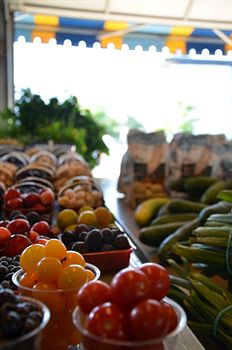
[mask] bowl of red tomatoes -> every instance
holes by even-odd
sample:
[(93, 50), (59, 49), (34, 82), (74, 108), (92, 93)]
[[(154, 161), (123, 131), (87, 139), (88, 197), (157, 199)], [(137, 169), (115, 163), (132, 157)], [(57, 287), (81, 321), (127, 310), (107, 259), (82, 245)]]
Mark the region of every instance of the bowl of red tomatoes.
[(169, 275), (168, 271), (160, 265), (155, 263), (146, 263), (135, 269), (129, 267), (121, 270), (114, 276), (110, 284), (104, 282), (100, 280), (90, 282), (81, 288), (78, 293), (78, 305), (73, 312), (73, 322), (81, 334), (81, 342), (80, 349), (91, 350), (174, 350), (179, 335), (183, 330), (186, 324), (186, 314), (181, 306), (166, 296), (168, 292), (170, 284)]

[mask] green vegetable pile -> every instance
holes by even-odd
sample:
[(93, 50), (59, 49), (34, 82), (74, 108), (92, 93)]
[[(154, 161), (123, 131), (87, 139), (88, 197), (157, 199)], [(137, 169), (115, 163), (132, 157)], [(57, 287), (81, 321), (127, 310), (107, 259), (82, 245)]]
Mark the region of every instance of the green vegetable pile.
[[(172, 252), (178, 256), (186, 258), (190, 262), (194, 264), (194, 266), (198, 267), (207, 275), (213, 275), (217, 274), (226, 279), (231, 279), (232, 271), (232, 259), (231, 254), (232, 246), (232, 211), (226, 214), (218, 214), (220, 213), (211, 214), (207, 219), (204, 225), (195, 228), (187, 241), (178, 243), (173, 246)], [(224, 200), (232, 201), (232, 191), (225, 190), (227, 191), (222, 191), (219, 197)]]
[(175, 261), (170, 259), (168, 260), (169, 264), (176, 272), (177, 276), (171, 275), (171, 286), (168, 296), (182, 305), (186, 311), (188, 319), (188, 325), (195, 333), (208, 335), (217, 338), (224, 344), (227, 349), (232, 349), (232, 294), (227, 289), (222, 287), (215, 283), (209, 278), (199, 273), (190, 272), (190, 267), (186, 259), (182, 258), (183, 266), (178, 265)]

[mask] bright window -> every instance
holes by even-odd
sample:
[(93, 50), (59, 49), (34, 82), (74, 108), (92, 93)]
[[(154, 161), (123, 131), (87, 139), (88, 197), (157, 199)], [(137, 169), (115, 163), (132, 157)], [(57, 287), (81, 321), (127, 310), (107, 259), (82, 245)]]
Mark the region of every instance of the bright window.
[(44, 100), (57, 96), (61, 101), (73, 94), (77, 97), (82, 107), (89, 108), (92, 112), (103, 110), (112, 118), (118, 120), (122, 127), (122, 142), (126, 140), (126, 131), (123, 127), (128, 116), (132, 116), (142, 123), (146, 131), (153, 131), (157, 129), (165, 129), (169, 136), (180, 130), (184, 118), (194, 119), (194, 133), (225, 133), (230, 139), (232, 135), (232, 65), (181, 64), (166, 62), (164, 54), (151, 51), (133, 50), (122, 50), (94, 48), (87, 48), (81, 43), (78, 48), (68, 44), (64, 45), (19, 42), (14, 43), (14, 56), (15, 88), (17, 92), (25, 88), (30, 88), (32, 92), (41, 95)]

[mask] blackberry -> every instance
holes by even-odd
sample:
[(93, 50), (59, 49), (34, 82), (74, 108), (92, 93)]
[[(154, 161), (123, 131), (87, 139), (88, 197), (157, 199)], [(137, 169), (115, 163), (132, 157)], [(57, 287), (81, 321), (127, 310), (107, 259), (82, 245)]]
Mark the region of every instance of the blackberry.
[(115, 249), (122, 250), (131, 248), (130, 247), (129, 241), (128, 239), (125, 235), (121, 234), (122, 235), (119, 235), (115, 238), (113, 242), (113, 247), (114, 245)]
[(111, 244), (113, 241), (115, 237), (115, 236), (111, 229), (109, 228), (105, 228), (101, 230), (101, 233), (103, 238), (103, 242), (107, 244)]
[(89, 248), (87, 243), (82, 241), (77, 241), (79, 242), (75, 242), (72, 246), (72, 250), (76, 251), (82, 254), (87, 253), (89, 252)]
[(96, 252), (101, 250), (103, 243), (103, 238), (101, 232), (97, 229), (92, 229), (92, 230), (88, 232), (88, 234), (86, 238), (86, 242), (88, 245), (91, 252)]

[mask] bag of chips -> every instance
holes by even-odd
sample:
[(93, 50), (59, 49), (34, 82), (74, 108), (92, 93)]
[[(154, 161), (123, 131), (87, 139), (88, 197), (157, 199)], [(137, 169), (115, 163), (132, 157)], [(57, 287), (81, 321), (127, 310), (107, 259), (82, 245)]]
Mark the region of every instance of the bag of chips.
[(143, 200), (154, 197), (166, 196), (167, 195), (164, 184), (165, 182), (165, 169), (168, 150), (168, 146), (164, 132), (158, 132), (146, 133), (139, 130), (131, 129), (127, 135), (128, 149), (124, 155), (121, 164), (121, 170), (118, 183), (118, 191), (124, 193), (129, 204), (134, 207)]

